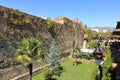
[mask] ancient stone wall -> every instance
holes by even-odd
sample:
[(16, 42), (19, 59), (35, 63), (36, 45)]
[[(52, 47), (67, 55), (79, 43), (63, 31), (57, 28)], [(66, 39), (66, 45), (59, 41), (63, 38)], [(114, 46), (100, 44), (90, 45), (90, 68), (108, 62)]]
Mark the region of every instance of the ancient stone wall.
[[(14, 61), (14, 56), (13, 58), (16, 49), (18, 48), (20, 44), (22, 39), (25, 38), (29, 38), (34, 37), (40, 39), (42, 42), (42, 47), (41, 45), (42, 50), (48, 52), (50, 45), (51, 41), (53, 38), (47, 28), (47, 20), (46, 20), (42, 18), (38, 17), (28, 14), (18, 11), (20, 10), (15, 10), (8, 8), (0, 6), (0, 65), (0, 70), (1, 68), (0, 74), (3, 74), (2, 69), (6, 69), (9, 68), (15, 64)], [(63, 18), (63, 23), (61, 24), (56, 21), (52, 22), (54, 23), (54, 28), (53, 32), (55, 33), (55, 37), (58, 42), (58, 45), (62, 54), (71, 53), (72, 50), (74, 46), (81, 46), (83, 42), (83, 38), (84, 32), (79, 24), (79, 23), (73, 21), (67, 18)], [(3, 44), (1, 44), (1, 43), (5, 43)], [(8, 77), (7, 74), (6, 77)]]

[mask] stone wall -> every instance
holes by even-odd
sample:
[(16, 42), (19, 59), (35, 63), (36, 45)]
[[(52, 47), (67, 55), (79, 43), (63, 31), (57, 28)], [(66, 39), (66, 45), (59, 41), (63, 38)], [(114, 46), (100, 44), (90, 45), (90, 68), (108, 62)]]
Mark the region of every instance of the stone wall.
[[(16, 66), (4, 69), (0, 69), (0, 80), (9, 80), (13, 79), (14, 80), (25, 80), (29, 78), (29, 75), (28, 70), (29, 70), (27, 66), (27, 64), (25, 65), (26, 64), (23, 65), (16, 65)], [(43, 66), (47, 66), (49, 64), (45, 64), (44, 61), (42, 61), (39, 63), (35, 61), (33, 63), (33, 70), (34, 68), (33, 73), (34, 71), (33, 75), (35, 75), (40, 72), (40, 69), (43, 69), (41, 68), (37, 70), (36, 69)]]
[[(0, 80), (26, 80), (29, 78), (29, 74), (28, 71), (29, 73), (28, 69), (29, 70), (27, 66), (27, 64), (23, 64), (25, 65), (18, 65), (8, 68), (4, 69), (0, 69)], [(44, 60), (40, 61), (42, 62), (34, 61), (33, 64), (33, 76), (34, 76), (40, 73), (43, 68), (49, 66), (50, 64), (48, 61), (46, 64)], [(67, 59), (69, 54), (65, 54), (63, 55), (64, 57), (59, 61), (63, 61), (63, 60)]]
[[(14, 74), (18, 74), (13, 72), (15, 71), (12, 68), (12, 66), (16, 63), (12, 63), (14, 62), (14, 54), (15, 50), (19, 47), (20, 44), (22, 39), (25, 38), (29, 38), (34, 37), (40, 39), (42, 42), (42, 47), (41, 45), (42, 50), (48, 52), (50, 45), (52, 39), (53, 39), (50, 33), (47, 28), (47, 20), (28, 14), (18, 11), (20, 10), (15, 10), (8, 8), (0, 6), (0, 71), (1, 69), (0, 73), (1, 77), (5, 76), (6, 78), (8, 77), (9, 79), (10, 75), (4, 74), (4, 69), (6, 72), (7, 70), (10, 72)], [(75, 22), (65, 17), (63, 17), (58, 20), (62, 19), (63, 21), (63, 23), (57, 23), (57, 19), (56, 21), (53, 21), (54, 25), (53, 24), (54, 28), (53, 32), (55, 33), (55, 37), (58, 42), (58, 45), (62, 54), (71, 53), (74, 46), (81, 46), (83, 42), (83, 38), (84, 32), (78, 22), (75, 21)], [(24, 69), (24, 68), (22, 69), (21, 67), (21, 73)], [(4, 75), (2, 76), (3, 73)], [(2, 44), (3, 43), (5, 44)]]

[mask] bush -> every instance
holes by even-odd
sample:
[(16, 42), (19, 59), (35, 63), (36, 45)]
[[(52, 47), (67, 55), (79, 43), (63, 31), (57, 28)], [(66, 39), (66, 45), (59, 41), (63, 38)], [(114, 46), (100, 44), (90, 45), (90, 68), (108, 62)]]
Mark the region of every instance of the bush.
[(45, 80), (52, 80), (52, 75), (53, 77), (52, 73), (48, 72), (50, 73), (46, 73), (45, 76)]
[(98, 41), (96, 40), (91, 40), (89, 43), (90, 48), (94, 48), (98, 46)]
[(94, 55), (88, 54), (79, 54), (79, 58), (89, 59), (88, 60), (95, 58), (92, 56)]
[(74, 47), (73, 50), (75, 52), (80, 52), (81, 49), (78, 47)]
[(111, 80), (111, 73), (112, 61), (111, 54), (110, 47), (107, 47), (106, 60), (103, 65), (103, 71), (102, 76), (103, 74), (102, 80)]

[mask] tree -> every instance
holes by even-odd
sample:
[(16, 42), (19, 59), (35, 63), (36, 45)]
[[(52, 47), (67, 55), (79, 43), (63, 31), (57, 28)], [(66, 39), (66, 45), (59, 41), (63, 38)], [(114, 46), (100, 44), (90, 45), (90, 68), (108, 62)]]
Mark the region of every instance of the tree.
[(50, 47), (49, 54), (48, 53), (50, 64), (51, 62), (50, 67), (50, 72), (54, 75), (60, 75), (61, 71), (60, 70), (60, 61), (59, 63), (60, 57), (60, 52), (58, 48), (57, 43), (55, 39), (54, 38)]
[(92, 39), (92, 31), (91, 31), (89, 27), (88, 29), (88, 27), (85, 23), (84, 29), (85, 33), (87, 36), (87, 38), (86, 38), (88, 42)]
[(88, 28), (86, 24), (85, 24), (84, 28), (85, 27), (86, 30)]
[(79, 22), (80, 25), (83, 29), (84, 27), (83, 22)]
[(73, 64), (78, 65), (78, 63), (77, 59), (79, 56), (80, 52), (80, 48), (78, 47), (74, 47), (73, 52), (73, 58), (75, 58), (75, 62), (72, 64), (75, 65)]
[(45, 52), (42, 51), (40, 56), (43, 61), (47, 64), (47, 61), (45, 57), (47, 56), (47, 52), (43, 51)]
[(24, 64), (25, 63), (27, 63), (29, 68), (30, 80), (32, 80), (32, 74), (33, 60), (38, 59), (41, 55), (42, 53), (40, 52), (42, 52), (40, 47), (41, 45), (41, 41), (39, 41), (39, 40), (35, 38), (32, 38), (28, 39), (30, 38), (26, 38), (24, 39), (23, 39), (20, 47), (16, 50), (15, 55), (15, 59), (20, 62)]
[(91, 30), (89, 29), (87, 29), (86, 32), (88, 36), (88, 42), (90, 42), (92, 38)]
[(96, 40), (91, 40), (89, 43), (89, 47), (92, 48), (96, 48), (98, 45), (98, 41)]
[(103, 71), (102, 76), (102, 80), (111, 80), (112, 72), (111, 74), (112, 70), (112, 67), (111, 69), (112, 65), (112, 60), (110, 48), (110, 44), (107, 48), (106, 53), (106, 59), (103, 64)]

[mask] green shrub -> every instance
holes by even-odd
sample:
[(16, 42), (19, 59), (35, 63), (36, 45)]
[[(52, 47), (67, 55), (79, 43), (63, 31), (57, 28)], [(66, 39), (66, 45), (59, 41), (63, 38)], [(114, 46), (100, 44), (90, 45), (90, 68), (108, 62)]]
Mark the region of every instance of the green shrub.
[(95, 58), (92, 56), (94, 55), (88, 54), (79, 54), (79, 58), (89, 59), (88, 60)]
[(102, 80), (111, 80), (111, 69), (112, 61), (111, 54), (110, 47), (111, 46), (107, 47), (106, 60), (103, 65), (103, 71), (102, 76), (103, 74)]
[(78, 47), (74, 47), (73, 50), (75, 52), (80, 52), (81, 49)]
[(44, 75), (45, 76), (45, 80), (52, 80), (52, 78), (53, 74), (49, 72)]
[(53, 23), (51, 19), (49, 18), (48, 17), (47, 24), (47, 29), (50, 30), (53, 28)]
[(94, 48), (98, 46), (98, 41), (96, 40), (91, 40), (89, 43), (90, 48)]

